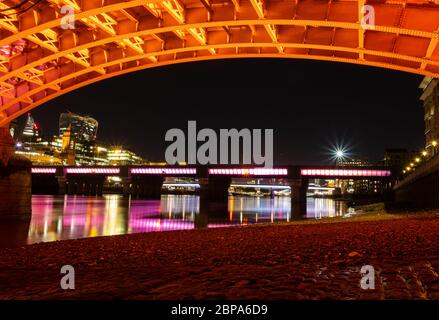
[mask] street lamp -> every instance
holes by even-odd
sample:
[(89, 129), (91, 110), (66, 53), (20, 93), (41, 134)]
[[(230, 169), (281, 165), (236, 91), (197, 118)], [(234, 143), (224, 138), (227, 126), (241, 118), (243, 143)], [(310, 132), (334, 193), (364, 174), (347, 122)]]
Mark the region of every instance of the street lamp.
[(345, 159), (346, 155), (346, 153), (344, 149), (338, 148), (334, 150), (334, 156), (337, 165), (340, 165), (341, 161)]
[(438, 144), (439, 143), (435, 140), (434, 140), (431, 142), (432, 148), (433, 146), (432, 151), (432, 156), (435, 156), (436, 154), (436, 148)]
[(340, 143), (335, 143), (329, 148), (328, 149), (328, 153), (330, 156), (330, 161), (336, 163), (336, 165), (341, 165), (342, 162), (346, 159), (350, 157), (350, 150), (349, 146), (344, 145)]

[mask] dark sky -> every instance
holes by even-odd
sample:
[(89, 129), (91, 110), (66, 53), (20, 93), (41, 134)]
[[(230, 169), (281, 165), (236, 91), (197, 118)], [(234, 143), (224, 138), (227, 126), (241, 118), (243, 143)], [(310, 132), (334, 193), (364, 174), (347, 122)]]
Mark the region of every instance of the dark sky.
[(123, 144), (150, 160), (163, 160), (167, 144), (164, 140), (165, 132), (171, 128), (182, 128), (186, 132), (187, 120), (197, 120), (197, 128), (274, 128), (275, 163), (308, 164), (329, 163), (328, 148), (337, 143), (350, 146), (352, 155), (366, 156), (372, 161), (380, 160), (383, 156), (384, 149), (390, 147), (418, 148), (423, 146), (423, 112), (419, 98), (421, 91), (418, 86), (423, 77), (396, 71), (347, 64), (286, 59), (235, 59), (181, 64), (151, 69), (114, 78), (74, 91), (35, 109), (33, 114), (46, 134), (57, 133), (59, 113), (69, 110), (95, 117), (100, 123), (98, 139), (111, 144)]

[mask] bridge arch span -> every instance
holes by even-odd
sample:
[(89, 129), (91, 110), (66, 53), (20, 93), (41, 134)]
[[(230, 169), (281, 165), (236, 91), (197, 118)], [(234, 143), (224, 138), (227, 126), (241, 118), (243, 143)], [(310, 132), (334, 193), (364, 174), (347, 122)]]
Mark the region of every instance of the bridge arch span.
[[(360, 1), (346, 0), (129, 0), (46, 0), (33, 7), (18, 9), (10, 9), (22, 2), (18, 0), (8, 0), (0, 3), (0, 127), (6, 126), (11, 120), (48, 101), (63, 94), (92, 83), (130, 72), (176, 63), (244, 57), (294, 58), (341, 62), (380, 67), (439, 78), (439, 1), (409, 0)], [(75, 11), (75, 29), (65, 30), (60, 26), (63, 19), (60, 8), (69, 4)], [(362, 9), (365, 4), (371, 6), (375, 14), (375, 23), (372, 29), (364, 27), (361, 22), (363, 17)]]

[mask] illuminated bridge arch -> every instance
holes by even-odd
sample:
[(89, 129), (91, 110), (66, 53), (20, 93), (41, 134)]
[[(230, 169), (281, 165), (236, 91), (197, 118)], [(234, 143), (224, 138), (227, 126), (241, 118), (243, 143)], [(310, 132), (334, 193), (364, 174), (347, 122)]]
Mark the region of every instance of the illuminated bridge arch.
[[(33, 0), (23, 4), (23, 0), (0, 0), (0, 127), (7, 125), (10, 121), (43, 103), (72, 90), (111, 77), (138, 70), (169, 64), (202, 60), (241, 57), (272, 57), (312, 59), (360, 64), (392, 69), (439, 78), (439, 0), (381, 0), (377, 1), (327, 0), (84, 0)], [(65, 30), (60, 26), (65, 16), (61, 14), (61, 8), (67, 4), (75, 9), (75, 29)], [(371, 5), (375, 11), (375, 25), (373, 30), (362, 28), (361, 21), (363, 16), (362, 9), (364, 5)]]

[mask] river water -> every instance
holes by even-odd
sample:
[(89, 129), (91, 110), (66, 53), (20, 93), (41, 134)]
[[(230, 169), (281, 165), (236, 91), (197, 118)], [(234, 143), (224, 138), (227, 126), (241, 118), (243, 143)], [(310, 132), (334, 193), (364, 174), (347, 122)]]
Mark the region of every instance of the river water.
[(321, 198), (307, 198), (306, 213), (302, 212), (298, 213), (292, 210), (290, 197), (276, 197), (272, 198), (235, 196), (228, 199), (228, 204), (221, 206), (211, 204), (207, 210), (200, 210), (199, 196), (189, 195), (163, 195), (160, 200), (127, 199), (120, 195), (106, 195), (102, 197), (68, 196), (50, 196), (34, 195), (32, 199), (32, 216), (27, 235), (24, 235), (26, 243), (34, 243), (68, 239), (135, 233), (186, 230), (198, 228), (210, 228), (259, 223), (274, 223), (306, 218), (313, 219), (341, 216), (347, 212), (347, 208), (344, 202)]

